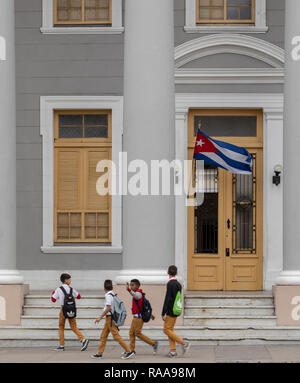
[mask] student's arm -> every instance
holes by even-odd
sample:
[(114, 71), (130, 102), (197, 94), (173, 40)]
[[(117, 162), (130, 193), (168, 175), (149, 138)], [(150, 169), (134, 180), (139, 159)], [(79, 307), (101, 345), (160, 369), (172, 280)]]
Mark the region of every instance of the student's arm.
[(169, 282), (167, 285), (167, 289), (165, 298), (162, 312), (162, 316), (163, 318), (166, 314), (168, 310), (169, 300), (170, 302), (171, 287)]
[(140, 292), (135, 292), (131, 290), (132, 291), (129, 291), (132, 296), (134, 300), (140, 300), (142, 297), (142, 293)]
[(73, 290), (73, 296), (77, 299), (81, 299), (81, 295), (74, 289)]
[(111, 311), (111, 306), (109, 305), (97, 319), (96, 317), (95, 323), (97, 323), (101, 321), (106, 315), (107, 313)]
[(58, 298), (58, 294), (57, 289), (53, 291), (51, 295), (51, 300), (54, 304)]

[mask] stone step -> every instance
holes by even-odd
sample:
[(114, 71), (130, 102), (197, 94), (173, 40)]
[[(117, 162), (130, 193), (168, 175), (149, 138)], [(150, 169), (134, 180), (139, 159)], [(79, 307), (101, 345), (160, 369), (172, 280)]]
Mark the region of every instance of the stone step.
[(276, 316), (248, 316), (250, 317), (242, 316), (218, 316), (214, 317), (210, 316), (205, 316), (184, 316), (184, 325), (197, 326), (214, 326), (223, 325), (235, 327), (236, 326), (276, 326)]
[[(53, 304), (50, 299), (50, 295), (46, 296), (33, 295), (29, 295), (25, 297), (25, 305), (28, 306), (49, 306), (53, 305)], [(104, 296), (88, 296), (82, 297), (80, 300), (76, 299), (76, 304), (78, 307), (85, 306), (103, 306), (104, 304)]]
[[(211, 340), (225, 340), (223, 341), (253, 339), (262, 340), (277, 340), (281, 339), (283, 341), (296, 340), (300, 341), (300, 327), (254, 326), (249, 325), (239, 326), (189, 326), (176, 326), (176, 331), (179, 335), (192, 341)], [(57, 340), (58, 335), (58, 331), (57, 327), (47, 327), (43, 328), (14, 326), (0, 326), (0, 338), (2, 341), (6, 340)], [(98, 340), (100, 335), (101, 327), (94, 325), (88, 325), (80, 328), (86, 337), (92, 340)], [(165, 339), (161, 326), (145, 326), (143, 332), (147, 335), (156, 339)], [(70, 329), (66, 327), (65, 336), (68, 341), (77, 338)], [(129, 326), (125, 326), (120, 329), (121, 335), (128, 339)]]
[(187, 306), (243, 306), (241, 307), (248, 306), (274, 306), (274, 300), (272, 296), (258, 296), (248, 297), (234, 296), (226, 295), (228, 296), (212, 295), (207, 296), (201, 295), (186, 295), (184, 303), (186, 307)]
[(244, 315), (248, 317), (252, 316), (261, 316), (265, 315), (270, 316), (274, 315), (275, 311), (274, 306), (185, 306), (184, 312), (186, 316), (195, 316), (200, 315), (211, 316), (215, 317), (216, 316), (228, 315), (235, 316), (242, 316)]
[[(51, 306), (24, 306), (23, 309), (23, 315), (28, 316), (54, 316), (58, 317), (60, 309), (60, 306), (56, 305)], [(103, 306), (78, 306), (77, 308), (77, 312), (78, 316), (87, 317), (92, 317), (96, 318), (103, 310)]]

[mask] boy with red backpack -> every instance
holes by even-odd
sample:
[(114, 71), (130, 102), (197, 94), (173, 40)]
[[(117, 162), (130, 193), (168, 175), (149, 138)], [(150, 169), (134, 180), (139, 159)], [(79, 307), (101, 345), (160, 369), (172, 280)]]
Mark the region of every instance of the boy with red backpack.
[(154, 355), (156, 354), (158, 347), (158, 342), (153, 340), (146, 336), (142, 332), (143, 324), (151, 319), (154, 320), (155, 318), (152, 314), (152, 309), (149, 301), (145, 298), (145, 294), (140, 287), (140, 283), (138, 279), (132, 279), (131, 282), (126, 284), (127, 291), (131, 294), (132, 298), (132, 313), (133, 317), (129, 333), (130, 339), (130, 351), (136, 353), (135, 350), (136, 337), (148, 344), (152, 346)]

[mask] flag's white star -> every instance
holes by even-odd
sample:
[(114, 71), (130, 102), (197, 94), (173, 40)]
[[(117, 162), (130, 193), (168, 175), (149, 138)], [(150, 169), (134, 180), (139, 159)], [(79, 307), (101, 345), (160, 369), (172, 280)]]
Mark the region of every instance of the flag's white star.
[(201, 138), (198, 142), (197, 140), (197, 146), (200, 146), (201, 147), (205, 144), (202, 140)]

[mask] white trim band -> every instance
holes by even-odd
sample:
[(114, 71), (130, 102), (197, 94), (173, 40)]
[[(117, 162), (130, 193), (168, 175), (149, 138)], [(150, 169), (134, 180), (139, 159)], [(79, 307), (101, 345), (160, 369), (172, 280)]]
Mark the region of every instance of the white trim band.
[(19, 272), (18, 270), (0, 270), (0, 285), (3, 284), (23, 284), (23, 278)]
[(57, 254), (120, 254), (124, 251), (122, 247), (99, 246), (52, 246), (50, 247), (41, 247), (41, 251), (44, 253)]
[(137, 269), (135, 270), (131, 269), (133, 270), (124, 270), (120, 271), (120, 272), (116, 279), (116, 283), (119, 284), (123, 284), (130, 281), (132, 279), (137, 278), (143, 284), (163, 284), (167, 283), (168, 279), (167, 270), (141, 270)]
[(287, 286), (292, 285), (292, 286), (299, 285), (300, 287), (300, 271), (282, 271), (276, 281), (276, 284), (279, 285), (285, 285)]

